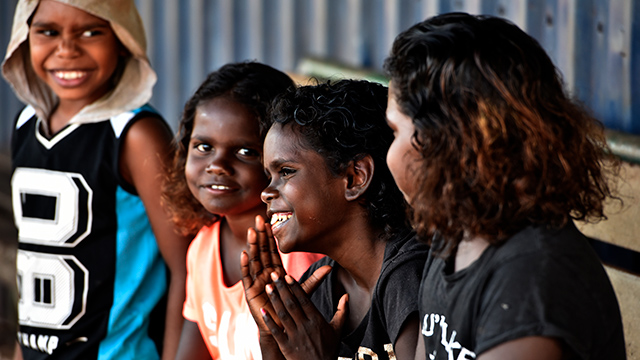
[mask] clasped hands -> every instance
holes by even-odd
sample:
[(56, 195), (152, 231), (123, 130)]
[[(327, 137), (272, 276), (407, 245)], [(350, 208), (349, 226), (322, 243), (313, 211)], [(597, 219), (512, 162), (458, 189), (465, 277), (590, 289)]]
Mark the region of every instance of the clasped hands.
[(337, 310), (331, 322), (327, 322), (308, 297), (331, 271), (330, 265), (320, 266), (302, 285), (286, 273), (271, 229), (261, 216), (257, 216), (254, 228), (250, 228), (247, 235), (248, 253), (243, 251), (241, 257), (242, 279), (247, 302), (253, 317), (258, 325), (263, 359), (336, 359), (340, 340), (341, 329), (346, 319), (348, 295), (343, 295), (339, 302)]

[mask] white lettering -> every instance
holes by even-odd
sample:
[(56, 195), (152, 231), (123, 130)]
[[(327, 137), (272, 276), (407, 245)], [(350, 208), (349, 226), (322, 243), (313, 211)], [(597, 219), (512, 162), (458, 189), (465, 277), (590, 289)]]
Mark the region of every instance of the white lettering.
[[(217, 348), (219, 352), (220, 359), (225, 360), (232, 360), (252, 358), (257, 360), (261, 360), (261, 353), (258, 336), (258, 328), (250, 313), (244, 313), (236, 314), (233, 319), (230, 311), (224, 311), (219, 319), (216, 310), (211, 303), (205, 302), (202, 306), (205, 325), (210, 330), (207, 335), (211, 345)], [(248, 334), (254, 334), (254, 336), (248, 338)]]
[(38, 351), (47, 353), (51, 355), (57, 347), (59, 343), (59, 337), (51, 335), (33, 334), (18, 332), (17, 335), (18, 342), (19, 342), (25, 347), (33, 349)]
[[(462, 360), (475, 359), (476, 356), (474, 352), (464, 347), (456, 340), (457, 332), (456, 330), (452, 330), (449, 337), (449, 326), (444, 315), (436, 314), (426, 314), (423, 318), (421, 333), (426, 337), (432, 337), (435, 333), (435, 327), (437, 323), (441, 331), (440, 343), (444, 348), (448, 355), (448, 360)], [(434, 359), (437, 353), (437, 349), (425, 349), (432, 352), (428, 353), (430, 359)], [(457, 357), (455, 355), (456, 350), (460, 350)]]
[(475, 359), (476, 357), (475, 353), (463, 347), (457, 358), (457, 360), (466, 360)]
[[(397, 360), (393, 346), (391, 343), (384, 345), (384, 348), (388, 355), (389, 359), (390, 360)], [(421, 338), (420, 341), (422, 341)]]
[(56, 336), (51, 336), (47, 345), (47, 352), (48, 354), (52, 354), (53, 352), (57, 347), (59, 343), (59, 338)]
[(31, 334), (29, 337), (29, 345), (32, 349), (36, 349), (37, 351), (37, 343), (35, 334)]
[(47, 344), (49, 337), (47, 336), (39, 335), (37, 340), (38, 346), (38, 350), (45, 352), (47, 351)]
[(378, 360), (378, 356), (375, 352), (368, 348), (360, 346), (358, 350), (358, 360), (365, 360), (365, 357), (363, 356), (367, 355), (370, 356), (371, 360)]
[[(424, 336), (429, 337), (433, 335), (434, 333), (434, 328), (436, 323), (439, 323), (441, 317), (437, 314), (431, 314), (429, 315), (425, 315), (423, 320), (422, 333)], [(428, 321), (431, 320), (430, 322)]]

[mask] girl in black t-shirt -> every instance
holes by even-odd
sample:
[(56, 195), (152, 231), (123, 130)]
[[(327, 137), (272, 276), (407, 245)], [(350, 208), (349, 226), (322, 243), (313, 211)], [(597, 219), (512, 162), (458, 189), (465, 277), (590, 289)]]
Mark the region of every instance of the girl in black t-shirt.
[(603, 200), (613, 195), (605, 179), (615, 163), (608, 153), (601, 124), (567, 96), (557, 69), (537, 41), (510, 22), (496, 17), (451, 13), (427, 19), (397, 36), (384, 66), (391, 78), (387, 119), (396, 136), (386, 159), (397, 183), (413, 209), (412, 223), (422, 237), (431, 239), (432, 249), (423, 274), (420, 296), (421, 333), (425, 349), (418, 351), (418, 358), (441, 359), (625, 359), (625, 347), (620, 314), (614, 291), (602, 266), (586, 239), (575, 227), (572, 221), (604, 219)]
[[(249, 235), (250, 254), (242, 256), (243, 278), (247, 300), (260, 329), (260, 342), (264, 358), (311, 359), (361, 358), (365, 356), (381, 359), (412, 359), (418, 337), (417, 291), (427, 251), (426, 245), (416, 241), (406, 222), (403, 197), (394, 182), (385, 161), (388, 147), (394, 137), (384, 118), (387, 90), (384, 86), (366, 81), (344, 80), (336, 83), (302, 87), (284, 94), (275, 100), (271, 126), (264, 143), (264, 165), (271, 182), (261, 195), (267, 204), (271, 225), (266, 227), (260, 219)], [(331, 265), (332, 272), (310, 297), (282, 270), (273, 235), (281, 252), (304, 251), (326, 254), (327, 258), (318, 261), (303, 277), (312, 279)]]

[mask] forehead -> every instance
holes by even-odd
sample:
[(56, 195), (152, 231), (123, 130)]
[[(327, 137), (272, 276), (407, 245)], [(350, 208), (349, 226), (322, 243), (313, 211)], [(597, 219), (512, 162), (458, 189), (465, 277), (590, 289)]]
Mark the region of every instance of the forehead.
[(245, 132), (253, 132), (259, 130), (259, 123), (256, 115), (252, 112), (244, 105), (225, 97), (219, 97), (207, 100), (197, 104), (195, 112), (195, 124), (200, 125), (207, 123), (228, 129), (225, 131), (234, 130), (241, 130)]
[(83, 24), (88, 22), (103, 25), (109, 25), (108, 21), (87, 12), (76, 7), (52, 0), (41, 0), (33, 15), (32, 23), (36, 23), (40, 21), (58, 21), (67, 23), (72, 25), (76, 23)]
[(278, 123), (274, 123), (269, 130), (266, 136), (264, 144), (265, 156), (265, 164), (272, 160), (277, 160), (296, 161), (304, 157), (306, 153), (310, 151), (306, 141), (301, 134), (297, 131), (289, 124), (284, 126)]

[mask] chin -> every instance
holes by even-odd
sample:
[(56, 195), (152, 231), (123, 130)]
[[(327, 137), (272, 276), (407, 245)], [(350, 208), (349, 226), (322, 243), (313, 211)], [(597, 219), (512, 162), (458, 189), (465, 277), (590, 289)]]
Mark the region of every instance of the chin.
[(282, 253), (288, 254), (289, 253), (297, 250), (292, 248), (291, 244), (287, 243), (289, 242), (279, 240), (278, 238), (274, 236), (275, 239), (278, 246), (279, 251)]

